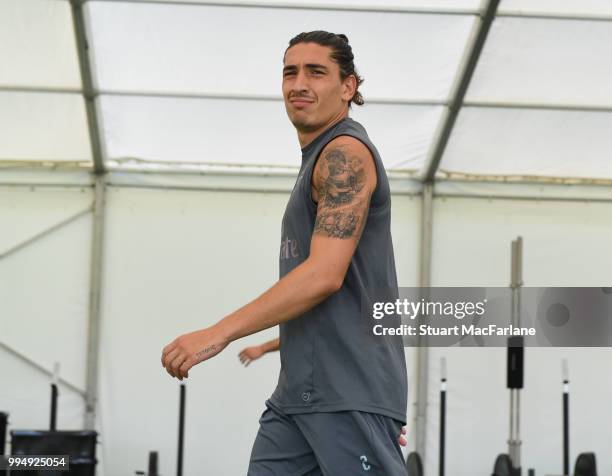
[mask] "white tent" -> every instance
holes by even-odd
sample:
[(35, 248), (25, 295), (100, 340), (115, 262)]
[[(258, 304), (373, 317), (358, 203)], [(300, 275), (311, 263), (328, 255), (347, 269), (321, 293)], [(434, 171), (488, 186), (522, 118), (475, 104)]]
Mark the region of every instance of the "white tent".
[[(61, 369), (59, 428), (96, 428), (100, 433), (98, 474), (112, 476), (144, 469), (148, 450), (160, 451), (160, 473), (171, 474), (175, 463), (178, 389), (158, 363), (162, 347), (179, 334), (211, 324), (271, 285), (277, 277), (276, 256), (280, 218), (300, 161), (299, 144), (284, 111), (280, 88), (282, 56), (289, 39), (301, 31), (324, 29), (347, 34), (354, 50), (367, 105), (350, 113), (367, 127), (387, 166), (393, 195), (393, 231), (400, 286), (508, 286), (511, 240), (520, 234), (525, 240), (524, 284), (531, 286), (600, 286), (609, 282), (612, 257), (612, 2), (606, 0), (336, 0), (331, 4), (322, 0), (0, 0), (0, 411), (10, 411), (11, 428), (44, 428), (48, 421), (47, 385), (56, 361)], [(508, 420), (504, 349), (433, 349), (405, 350), (410, 370), (409, 447), (424, 452), (427, 476), (437, 474), (437, 386), (440, 356), (449, 360), (448, 475), (490, 474), (495, 454), (505, 451)], [(235, 356), (242, 346), (275, 336), (273, 329), (234, 344), (220, 356), (195, 369), (188, 384), (185, 474), (244, 475), (263, 402), (276, 385), (279, 358), (270, 356), (244, 370)], [(600, 474), (612, 474), (610, 403), (612, 387), (605, 376), (611, 354), (609, 349), (556, 349), (528, 349), (523, 407), (523, 460), (540, 474), (561, 473), (560, 359), (568, 356), (573, 374), (572, 456), (590, 449), (598, 453)]]

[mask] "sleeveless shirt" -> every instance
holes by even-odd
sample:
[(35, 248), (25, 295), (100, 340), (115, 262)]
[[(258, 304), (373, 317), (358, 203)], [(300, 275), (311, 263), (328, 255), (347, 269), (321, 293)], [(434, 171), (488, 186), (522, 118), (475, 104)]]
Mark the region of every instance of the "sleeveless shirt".
[(279, 265), (281, 278), (305, 260), (309, 255), (317, 208), (311, 194), (311, 180), (316, 161), (326, 145), (338, 136), (351, 136), (362, 142), (369, 150), (374, 158), (377, 174), (377, 185), (372, 195), (366, 224), (340, 290), (297, 318), (279, 325), (281, 368), (277, 387), (270, 400), (288, 414), (353, 410), (382, 414), (406, 423), (407, 389), (407, 376), (404, 350), (401, 336), (378, 336), (374, 339), (361, 314), (362, 301), (368, 303), (374, 289), (390, 289), (393, 296), (397, 296), (397, 282), (390, 226), (391, 205), (389, 184), (381, 158), (362, 125), (348, 117), (326, 129), (302, 150), (302, 164), (282, 220), (281, 241)]

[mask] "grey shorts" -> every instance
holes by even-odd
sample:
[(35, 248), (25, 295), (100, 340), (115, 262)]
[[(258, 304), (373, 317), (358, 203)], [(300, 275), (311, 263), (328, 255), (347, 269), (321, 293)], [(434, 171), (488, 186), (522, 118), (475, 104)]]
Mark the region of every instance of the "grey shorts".
[(260, 427), (253, 446), (248, 472), (248, 476), (350, 476), (354, 475), (367, 476), (406, 476), (404, 461), (398, 440), (402, 427), (402, 423), (392, 418), (376, 414), (357, 411), (325, 412), (300, 414), (285, 414), (271, 402), (266, 401), (267, 408), (259, 419)]

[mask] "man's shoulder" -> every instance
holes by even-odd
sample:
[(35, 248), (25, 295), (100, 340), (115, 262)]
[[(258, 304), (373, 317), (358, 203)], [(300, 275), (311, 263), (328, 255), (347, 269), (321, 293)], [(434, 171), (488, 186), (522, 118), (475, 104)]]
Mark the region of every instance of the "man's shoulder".
[(352, 135), (346, 134), (340, 134), (329, 141), (323, 148), (320, 155), (325, 155), (334, 150), (338, 150), (346, 154), (355, 155), (360, 157), (373, 159), (373, 154), (369, 147), (360, 139)]

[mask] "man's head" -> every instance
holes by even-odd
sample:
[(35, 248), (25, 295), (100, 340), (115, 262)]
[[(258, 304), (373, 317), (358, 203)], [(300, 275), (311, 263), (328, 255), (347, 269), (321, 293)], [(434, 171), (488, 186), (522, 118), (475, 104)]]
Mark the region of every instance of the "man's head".
[(364, 101), (357, 88), (364, 81), (357, 73), (353, 62), (354, 58), (351, 47), (346, 36), (322, 31), (302, 33), (291, 39), (284, 55), (283, 84), (282, 89), (287, 112), (291, 121), (299, 132), (314, 132), (336, 118), (347, 114), (352, 103), (362, 105)]

